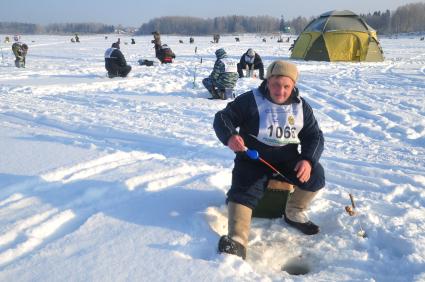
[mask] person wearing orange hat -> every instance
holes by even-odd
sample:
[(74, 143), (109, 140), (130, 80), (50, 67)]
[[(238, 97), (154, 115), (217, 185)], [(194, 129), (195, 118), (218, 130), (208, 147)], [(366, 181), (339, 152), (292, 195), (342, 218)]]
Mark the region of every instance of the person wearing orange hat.
[[(246, 257), (252, 211), (264, 194), (269, 179), (285, 180), (296, 187), (286, 206), (284, 217), (285, 222), (308, 236), (319, 233), (319, 227), (307, 217), (306, 211), (318, 191), (325, 186), (325, 177), (324, 170), (319, 160), (324, 148), (324, 138), (312, 109), (305, 99), (301, 97), (296, 85), (299, 73), (296, 65), (286, 61), (278, 61), (271, 62), (267, 69), (266, 78), (259, 87), (240, 95), (233, 101), (227, 104), (226, 108), (216, 113), (214, 121), (214, 129), (219, 140), (231, 150), (236, 153), (232, 175), (232, 182), (231, 187), (227, 194), (228, 212), (228, 234), (220, 238), (218, 248), (220, 252)], [(273, 165), (284, 175), (285, 179), (278, 179), (282, 176), (273, 175), (272, 170), (258, 162), (249, 158), (245, 152), (247, 148), (258, 151), (259, 155)]]

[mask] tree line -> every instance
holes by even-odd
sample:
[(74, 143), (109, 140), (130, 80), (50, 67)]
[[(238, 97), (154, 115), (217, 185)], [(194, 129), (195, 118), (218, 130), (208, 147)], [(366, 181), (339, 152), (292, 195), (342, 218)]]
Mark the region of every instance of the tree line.
[(230, 16), (226, 16), (204, 19), (205, 18), (175, 16), (170, 16), (155, 18), (144, 24), (140, 27), (136, 33), (138, 35), (144, 35), (149, 34), (153, 31), (157, 30), (164, 34), (198, 35), (205, 35), (217, 33), (270, 33), (283, 31), (286, 26), (290, 26), (294, 33), (300, 33), (305, 26), (310, 21), (304, 17), (298, 17), (290, 21), (286, 22), (282, 19), (269, 16), (243, 16), (234, 15)]
[[(159, 31), (164, 34), (199, 35), (206, 35), (216, 33), (262, 33), (289, 32), (295, 34), (301, 33), (304, 29), (314, 18), (307, 18), (300, 16), (288, 21), (274, 17), (266, 16), (262, 16), (252, 17), (231, 15), (233, 16), (218, 17), (205, 19), (194, 17), (171, 16), (155, 18), (143, 24), (136, 33), (138, 35), (144, 35), (149, 34), (153, 31)], [(399, 7), (394, 11), (387, 10), (383, 12), (379, 11), (359, 15), (380, 34), (404, 33), (413, 32), (425, 32), (425, 3), (420, 2), (403, 5)]]
[(57, 23), (51, 24), (44, 26), (36, 24), (25, 23), (11, 22), (0, 22), (0, 33), (5, 34), (61, 34), (78, 33), (97, 34), (112, 33), (115, 31), (115, 27), (112, 25), (107, 25), (99, 23)]
[(136, 33), (141, 35), (146, 34), (150, 34), (152, 31), (157, 30), (164, 34), (204, 35), (216, 33), (258, 33), (275, 31), (279, 29), (279, 20), (273, 17), (267, 16), (250, 17), (246, 16), (235, 16), (229, 16), (210, 18), (206, 19), (193, 17), (171, 16), (155, 18), (144, 24), (143, 24)]
[[(288, 32), (295, 34), (299, 34), (314, 17), (308, 18), (300, 16), (285, 22), (284, 17), (280, 18), (268, 16), (241, 16), (233, 15), (205, 19), (194, 17), (172, 16), (155, 18), (146, 23), (142, 24), (139, 29), (135, 32), (135, 35), (145, 35), (150, 33), (155, 30), (165, 34), (198, 35), (208, 35), (216, 33), (265, 33)], [(371, 26), (378, 31), (379, 34), (386, 34), (416, 32), (425, 32), (425, 3), (419, 2), (404, 5), (399, 7), (394, 11), (387, 10), (382, 12), (378, 11), (371, 13), (359, 15)], [(0, 33), (5, 34), (11, 34), (15, 33), (24, 34), (57, 34), (84, 33), (103, 34), (116, 32), (118, 28), (111, 25), (107, 25), (99, 23), (64, 23), (50, 24), (46, 26), (28, 23), (6, 22), (0, 22)]]
[(378, 31), (379, 34), (385, 34), (417, 32), (425, 32), (425, 3), (411, 3), (398, 7), (392, 14), (388, 9), (384, 12), (377, 11), (373, 13), (364, 14), (359, 16), (365, 19), (368, 24)]
[(392, 14), (391, 19), (390, 27), (392, 33), (415, 32), (421, 31), (425, 31), (425, 3), (421, 2), (423, 3), (418, 3), (408, 4), (400, 7), (396, 9), (396, 11)]

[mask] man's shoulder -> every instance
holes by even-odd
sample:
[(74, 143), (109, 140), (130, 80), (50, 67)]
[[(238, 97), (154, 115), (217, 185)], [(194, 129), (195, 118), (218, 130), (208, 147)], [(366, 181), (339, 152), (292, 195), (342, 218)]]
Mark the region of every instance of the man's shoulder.
[(253, 100), (254, 96), (254, 89), (252, 89), (248, 91), (243, 93), (243, 94), (238, 95), (235, 99), (236, 102), (243, 103), (249, 103), (249, 101)]
[(311, 106), (306, 99), (302, 97), (302, 96), (298, 94), (297, 99), (299, 99), (300, 102), (302, 102), (302, 107), (305, 115), (306, 114), (313, 114), (313, 110)]

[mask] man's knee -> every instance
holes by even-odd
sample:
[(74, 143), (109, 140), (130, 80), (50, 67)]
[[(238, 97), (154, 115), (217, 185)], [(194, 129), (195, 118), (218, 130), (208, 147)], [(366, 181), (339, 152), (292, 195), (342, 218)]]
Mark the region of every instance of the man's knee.
[(236, 170), (234, 168), (232, 179), (232, 185), (230, 189), (227, 194), (229, 200), (244, 205), (253, 209), (256, 207), (259, 201), (263, 196), (269, 177), (260, 170), (250, 170), (249, 166), (245, 167), (238, 166), (240, 167)]
[(119, 71), (120, 76), (122, 77), (126, 77), (128, 75), (132, 68), (130, 68), (132, 67), (128, 65), (124, 67)]
[(227, 195), (228, 196), (226, 202), (232, 202), (240, 204), (250, 208), (251, 209), (255, 209), (261, 197), (257, 197), (250, 195), (242, 193), (240, 193), (229, 191)]
[(205, 78), (202, 80), (202, 84), (205, 85), (203, 86), (209, 90), (212, 89), (212, 83), (210, 79), (211, 78)]
[(314, 168), (313, 168), (309, 181), (308, 181), (297, 186), (303, 190), (314, 192), (315, 192), (321, 189), (325, 186), (325, 174), (323, 166), (319, 163), (318, 162)]

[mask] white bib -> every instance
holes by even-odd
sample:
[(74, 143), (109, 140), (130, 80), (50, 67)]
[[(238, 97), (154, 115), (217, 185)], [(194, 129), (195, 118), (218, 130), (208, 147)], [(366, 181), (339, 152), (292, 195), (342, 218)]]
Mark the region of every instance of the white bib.
[(105, 52), (105, 58), (111, 58), (111, 55), (114, 50), (116, 50), (116, 48), (108, 48)]
[(237, 72), (237, 65), (236, 61), (233, 60), (228, 58), (221, 59), (221, 60), (225, 66), (225, 72)]
[(254, 57), (250, 57), (247, 55), (245, 55), (245, 62), (251, 64), (253, 64), (255, 59), (255, 55)]
[(253, 136), (259, 141), (267, 145), (277, 147), (284, 146), (288, 144), (299, 144), (300, 142), (298, 135), (303, 127), (303, 106), (302, 99), (300, 103), (295, 103), (288, 105), (279, 105), (271, 102), (262, 95), (258, 89), (253, 89), (254, 98), (256, 102), (259, 115), (259, 129), (258, 136)]

